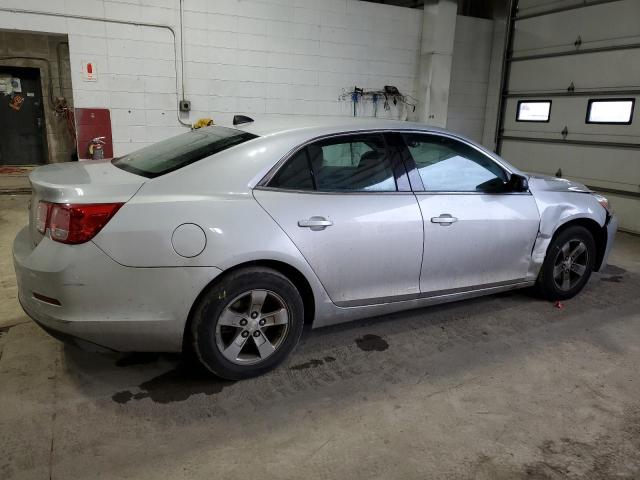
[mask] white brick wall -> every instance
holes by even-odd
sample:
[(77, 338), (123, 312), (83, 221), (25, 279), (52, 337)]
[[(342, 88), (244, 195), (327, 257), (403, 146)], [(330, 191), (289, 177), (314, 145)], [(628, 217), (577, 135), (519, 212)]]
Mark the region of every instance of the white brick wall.
[[(228, 122), (235, 113), (245, 113), (255, 116), (274, 114), (348, 114), (349, 110), (336, 100), (342, 89), (355, 85), (376, 89), (391, 84), (414, 96), (422, 19), (422, 11), (353, 0), (185, 0), (184, 21), (185, 95), (192, 103), (192, 113), (183, 120), (190, 122), (208, 115), (218, 122)], [(0, 12), (0, 28), (68, 34), (75, 105), (79, 107), (106, 107), (111, 109), (115, 152), (119, 155), (184, 130), (178, 123), (173, 37), (167, 29), (32, 14)], [(179, 18), (178, 0), (46, 0), (0, 0), (0, 6), (5, 7), (171, 25), (178, 33)], [(94, 61), (98, 71), (98, 82), (87, 82), (81, 78), (82, 61)]]
[(493, 21), (484, 19), (462, 16), (457, 16), (456, 27), (447, 120), (447, 129), (463, 134), (476, 141), (482, 141), (485, 121), (485, 112), (493, 38)]

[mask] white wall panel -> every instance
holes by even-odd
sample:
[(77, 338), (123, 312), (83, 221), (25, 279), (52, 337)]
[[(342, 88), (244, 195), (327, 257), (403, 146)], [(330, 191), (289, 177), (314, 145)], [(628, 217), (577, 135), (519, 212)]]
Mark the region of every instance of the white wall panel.
[(485, 111), (493, 42), (493, 21), (470, 17), (458, 16), (456, 22), (456, 30), (454, 45), (446, 127), (450, 130), (464, 135), (477, 141), (482, 141), (485, 117)]
[[(235, 113), (264, 114), (349, 114), (336, 99), (345, 87), (379, 88), (391, 84), (414, 96), (423, 12), (418, 10), (351, 0), (214, 0), (184, 0), (185, 97), (192, 100), (192, 113), (183, 119), (191, 122), (202, 116), (210, 116), (218, 122), (229, 122)], [(178, 123), (174, 37), (169, 30), (155, 27), (56, 17), (38, 14), (0, 12), (0, 28), (64, 33), (69, 35), (74, 102), (77, 107), (105, 107), (114, 110), (112, 120), (116, 155), (121, 154), (161, 138), (163, 134), (177, 133), (184, 129)], [(105, 0), (2, 0), (1, 6), (99, 17), (136, 22), (153, 22), (170, 25), (179, 35), (178, 0), (139, 0), (126, 2)], [(81, 66), (83, 61), (95, 61), (99, 81), (87, 82), (82, 79)], [(147, 131), (128, 132), (128, 127), (139, 125), (145, 119)]]

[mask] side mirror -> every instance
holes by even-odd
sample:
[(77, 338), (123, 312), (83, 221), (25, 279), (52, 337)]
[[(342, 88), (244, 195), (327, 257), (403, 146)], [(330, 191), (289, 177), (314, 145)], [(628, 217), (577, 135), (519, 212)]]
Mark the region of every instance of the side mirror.
[(517, 192), (524, 192), (528, 191), (529, 186), (528, 185), (528, 181), (526, 177), (522, 175), (517, 174), (513, 173), (508, 182), (510, 186), (512, 191)]

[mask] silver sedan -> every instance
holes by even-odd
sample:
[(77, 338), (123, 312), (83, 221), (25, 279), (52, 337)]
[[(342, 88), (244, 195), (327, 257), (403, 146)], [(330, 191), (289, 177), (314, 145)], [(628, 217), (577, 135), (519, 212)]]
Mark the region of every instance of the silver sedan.
[(484, 148), (460, 136), (420, 124), (366, 119), (288, 118), (256, 121), (238, 116), (232, 128), (214, 126), (191, 131), (113, 160), (48, 165), (37, 169), (30, 176), (33, 190), (29, 225), (17, 234), (13, 251), (21, 304), (29, 316), (53, 335), (85, 346), (102, 347), (119, 351), (192, 351), (209, 371), (226, 378), (239, 379), (261, 374), (277, 366), (296, 346), (306, 321), (315, 327), (530, 286), (552, 301), (574, 297), (605, 263), (618, 224), (605, 198), (570, 180), (527, 175)]

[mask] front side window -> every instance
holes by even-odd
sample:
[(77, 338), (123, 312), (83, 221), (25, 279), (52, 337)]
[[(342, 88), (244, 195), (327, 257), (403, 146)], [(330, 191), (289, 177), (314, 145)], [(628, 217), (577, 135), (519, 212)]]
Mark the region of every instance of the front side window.
[(497, 163), (469, 145), (450, 138), (435, 135), (413, 134), (402, 134), (403, 137), (414, 160), (426, 191), (437, 192), (486, 192), (491, 193), (504, 191), (507, 180), (507, 174)]
[(145, 147), (112, 161), (115, 166), (135, 174), (150, 178), (154, 178), (178, 169), (214, 154), (257, 137), (256, 135), (235, 129), (215, 126), (208, 128), (190, 131)]
[(382, 134), (362, 134), (337, 137), (317, 142), (308, 146), (307, 149), (316, 181), (316, 188), (320, 191), (353, 191), (374, 192), (397, 191), (392, 165)]

